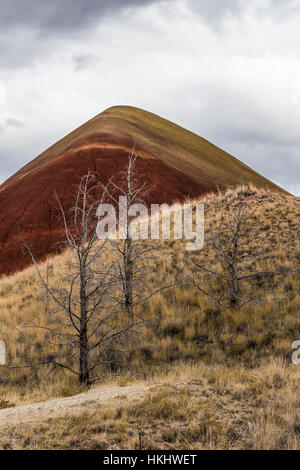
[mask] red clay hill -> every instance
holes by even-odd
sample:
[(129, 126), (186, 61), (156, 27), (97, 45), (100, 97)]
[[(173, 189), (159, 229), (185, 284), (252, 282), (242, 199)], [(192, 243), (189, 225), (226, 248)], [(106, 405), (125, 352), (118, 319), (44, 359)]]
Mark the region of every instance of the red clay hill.
[(133, 107), (115, 106), (98, 115), (49, 148), (0, 186), (0, 275), (12, 273), (23, 268), (30, 263), (29, 257), (25, 254), (20, 241), (20, 236), (29, 242), (35, 255), (38, 260), (59, 250), (57, 242), (63, 239), (62, 221), (57, 215), (57, 201), (54, 195), (56, 191), (64, 207), (70, 205), (78, 179), (87, 173), (89, 169), (97, 172), (104, 184), (112, 176), (125, 167), (128, 154), (135, 144), (135, 150), (139, 155), (137, 162), (137, 170), (145, 176), (149, 189), (149, 203), (170, 203), (176, 200), (182, 201), (187, 198), (200, 196), (205, 193), (247, 182), (278, 192), (285, 192), (283, 190), (230, 155), (202, 138), (170, 122), (151, 113)]

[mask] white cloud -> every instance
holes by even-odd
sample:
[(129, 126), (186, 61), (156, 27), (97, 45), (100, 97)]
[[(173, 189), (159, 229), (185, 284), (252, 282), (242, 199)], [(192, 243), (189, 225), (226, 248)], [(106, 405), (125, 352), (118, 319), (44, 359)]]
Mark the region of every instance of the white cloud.
[(4, 82), (2, 81), (0, 81), (0, 105), (4, 105), (6, 102), (6, 87)]
[[(0, 177), (4, 178), (68, 132), (107, 107), (117, 104), (127, 104), (138, 106), (163, 116), (188, 128), (219, 145), (268, 177), (279, 182), (287, 188), (299, 188), (299, 167), (300, 139), (298, 128), (300, 117), (300, 49), (298, 29), (300, 14), (296, 12), (280, 21), (278, 13), (282, 5), (280, 1), (266, 2), (244, 2), (227, 2), (227, 8), (218, 20), (223, 26), (218, 28), (198, 6), (197, 13), (188, 7), (188, 2), (182, 1), (161, 2), (99, 21), (98, 26), (64, 39), (55, 37), (38, 43), (33, 33), (27, 33), (35, 60), (31, 65), (4, 68), (7, 91), (6, 105), (2, 106), (3, 122), (8, 118), (27, 123), (26, 127), (6, 126), (1, 136), (0, 154), (10, 156), (11, 162), (1, 166)], [(212, 8), (209, 15), (213, 17)]]

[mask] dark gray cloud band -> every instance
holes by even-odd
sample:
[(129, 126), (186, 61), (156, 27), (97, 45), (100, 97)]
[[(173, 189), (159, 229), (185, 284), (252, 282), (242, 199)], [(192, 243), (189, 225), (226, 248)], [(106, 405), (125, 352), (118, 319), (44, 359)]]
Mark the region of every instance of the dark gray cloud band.
[[(1, 31), (17, 27), (32, 28), (45, 34), (67, 34), (78, 29), (80, 30), (92, 23), (101, 20), (103, 16), (118, 14), (119, 10), (124, 10), (132, 8), (145, 7), (151, 4), (160, 3), (168, 3), (168, 0), (50, 0), (11, 0), (2, 2), (0, 14), (0, 29)], [(218, 21), (229, 13), (235, 16), (239, 16), (241, 12), (248, 5), (252, 3), (247, 0), (186, 0), (186, 4), (194, 11), (213, 23)], [(271, 9), (273, 14), (278, 10), (284, 9), (286, 14), (295, 12), (299, 7), (295, 6), (295, 0), (269, 0), (269, 4), (259, 8), (259, 1), (257, 5), (260, 10), (265, 12)], [(169, 0), (170, 8), (173, 2)]]
[(0, 30), (7, 29), (19, 26), (33, 28), (43, 33), (54, 34), (57, 32), (65, 34), (78, 28), (80, 29), (108, 14), (113, 14), (117, 12), (128, 8), (145, 6), (151, 4), (161, 1), (161, 0), (122, 0), (23, 0), (9, 0), (11, 1), (2, 2), (0, 16)]
[(1, 2), (0, 17), (0, 66), (10, 69), (23, 68), (35, 64), (38, 59), (57, 48), (57, 44), (49, 46), (50, 40), (59, 40), (65, 38), (84, 39), (84, 34), (103, 21), (108, 17), (118, 16), (123, 11), (143, 7), (163, 1), (161, 0), (52, 0), (10, 0)]

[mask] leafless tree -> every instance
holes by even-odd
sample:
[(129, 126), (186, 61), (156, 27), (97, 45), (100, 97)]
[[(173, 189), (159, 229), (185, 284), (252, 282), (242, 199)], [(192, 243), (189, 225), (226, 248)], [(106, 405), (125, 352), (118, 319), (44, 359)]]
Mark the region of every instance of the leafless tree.
[[(66, 244), (71, 253), (71, 260), (67, 267), (68, 271), (64, 277), (64, 288), (49, 287), (48, 270), (45, 279), (28, 243), (26, 247), (31, 256), (46, 294), (49, 315), (53, 316), (55, 327), (31, 324), (30, 327), (45, 329), (50, 337), (49, 344), (54, 349), (48, 354), (44, 354), (37, 364), (51, 363), (55, 367), (61, 367), (67, 369), (77, 375), (80, 383), (88, 385), (91, 379), (90, 374), (98, 366), (104, 363), (108, 357), (113, 345), (136, 326), (142, 323), (142, 318), (125, 318), (120, 300), (116, 294), (118, 290), (118, 284), (115, 274), (119, 261), (119, 253), (113, 253), (109, 239), (99, 240), (97, 236), (97, 208), (103, 203), (108, 193), (107, 188), (100, 183), (96, 174), (90, 172), (82, 178), (77, 189), (74, 206), (70, 217), (57, 197), (64, 225)], [(57, 348), (67, 347), (64, 360), (59, 359), (53, 351)], [(100, 198), (94, 197), (98, 192), (102, 194)], [(50, 308), (48, 299), (53, 300)]]
[[(119, 254), (113, 269), (115, 286), (120, 287), (116, 292), (116, 299), (123, 309), (127, 317), (138, 322), (146, 319), (141, 311), (141, 306), (145, 305), (155, 294), (179, 284), (179, 277), (174, 272), (174, 278), (171, 283), (164, 282), (157, 271), (156, 263), (164, 248), (159, 242), (149, 241), (148, 222), (148, 214), (143, 213), (143, 208), (148, 207), (144, 200), (148, 193), (148, 189), (143, 177), (137, 170), (136, 164), (138, 156), (134, 151), (128, 155), (128, 161), (125, 169), (121, 174), (121, 182), (117, 185), (111, 180), (110, 184), (109, 198), (111, 198), (118, 209), (119, 215), (119, 239), (110, 242), (115, 252)], [(116, 199), (115, 194), (121, 195), (122, 200)], [(134, 228), (131, 224), (135, 219)]]
[[(193, 273), (193, 283), (200, 291), (206, 295), (215, 303), (219, 305), (228, 305), (233, 308), (239, 307), (248, 303), (262, 300), (256, 295), (248, 294), (246, 287), (253, 280), (261, 280), (264, 278), (271, 278), (277, 274), (281, 274), (282, 270), (276, 269), (270, 271), (265, 269), (256, 270), (256, 265), (261, 265), (262, 263), (270, 253), (271, 245), (257, 247), (256, 231), (253, 225), (253, 217), (256, 209), (250, 210), (244, 195), (244, 191), (242, 188), (238, 193), (236, 206), (233, 205), (229, 213), (222, 215), (219, 227), (213, 226), (210, 236), (207, 242), (210, 247), (213, 254), (213, 259), (209, 262), (204, 263), (193, 257), (192, 260), (194, 266)], [(205, 274), (206, 279), (210, 287), (208, 291), (203, 289), (199, 280), (200, 273)], [(219, 264), (219, 269), (215, 267)]]
[[(128, 335), (136, 336), (141, 333), (139, 327), (147, 320), (142, 306), (156, 293), (171, 286), (154, 286), (151, 291), (149, 280), (155, 271), (155, 258), (153, 254), (153, 248), (143, 236), (135, 238), (131, 231), (132, 208), (140, 201), (146, 185), (138, 178), (135, 166), (137, 156), (131, 153), (125, 170), (121, 175), (121, 184), (117, 185), (112, 180), (104, 187), (97, 174), (90, 172), (81, 179), (75, 194), (74, 204), (70, 215), (57, 196), (57, 200), (63, 220), (66, 243), (70, 253), (70, 260), (63, 278), (62, 287), (50, 287), (49, 268), (47, 263), (46, 277), (36, 261), (32, 250), (28, 243), (24, 242), (35, 266), (45, 293), (47, 323), (43, 325), (32, 323), (26, 326), (45, 330), (48, 338), (48, 349), (43, 345), (43, 353), (34, 364), (26, 364), (25, 367), (42, 364), (52, 364), (54, 368), (60, 367), (68, 370), (77, 376), (80, 384), (88, 385), (91, 381), (91, 374), (98, 365), (106, 365), (111, 359), (112, 352), (122, 355), (124, 346), (128, 348)], [(119, 240), (113, 240), (108, 237), (99, 240), (97, 230), (99, 222), (98, 208), (105, 202), (113, 202), (121, 214), (121, 224), (117, 227), (122, 234)], [(120, 206), (117, 194), (122, 195), (126, 208)]]
[(104, 194), (100, 198), (94, 197), (100, 189), (96, 174), (90, 172), (80, 179), (70, 217), (57, 197), (64, 225), (66, 244), (71, 252), (71, 261), (67, 267), (68, 271), (64, 279), (66, 287), (60, 289), (49, 286), (49, 275), (48, 268), (45, 279), (35, 259), (31, 249), (26, 242), (26, 247), (30, 254), (46, 293), (47, 311), (50, 315), (49, 298), (53, 305), (51, 315), (56, 318), (55, 328), (33, 324), (30, 326), (47, 330), (50, 337), (49, 343), (53, 348), (65, 346), (72, 352), (65, 355), (76, 365), (72, 367), (68, 361), (59, 360), (53, 352), (44, 355), (40, 363), (50, 363), (57, 367), (62, 367), (76, 374), (81, 384), (90, 384), (90, 373), (97, 365), (106, 343), (112, 340), (113, 336), (118, 334), (116, 328), (107, 326), (117, 312), (117, 306), (112, 303), (109, 296), (109, 290), (112, 286), (112, 269), (114, 261), (107, 256), (106, 240), (99, 241), (96, 234), (97, 220), (96, 214), (97, 208), (103, 201)]

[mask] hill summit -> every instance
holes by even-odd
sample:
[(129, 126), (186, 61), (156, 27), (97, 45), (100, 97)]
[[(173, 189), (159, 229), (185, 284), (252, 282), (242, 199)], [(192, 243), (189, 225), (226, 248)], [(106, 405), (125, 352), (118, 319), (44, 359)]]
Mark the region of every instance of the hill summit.
[(82, 176), (90, 170), (98, 172), (104, 185), (113, 176), (125, 167), (128, 154), (134, 147), (137, 154), (137, 169), (145, 178), (150, 189), (148, 203), (171, 203), (176, 200), (183, 201), (187, 198), (194, 198), (241, 184), (249, 184), (278, 193), (286, 193), (284, 190), (262, 176), (232, 156), (201, 137), (173, 123), (147, 111), (127, 106), (115, 106), (101, 113), (56, 143), (24, 167), (0, 186), (0, 274), (9, 274), (24, 268), (31, 260), (23, 253), (20, 236), (29, 241), (38, 260), (59, 250), (57, 242), (63, 239), (63, 227), (57, 215), (57, 200), (53, 194), (57, 193), (65, 208), (71, 205), (72, 190)]

